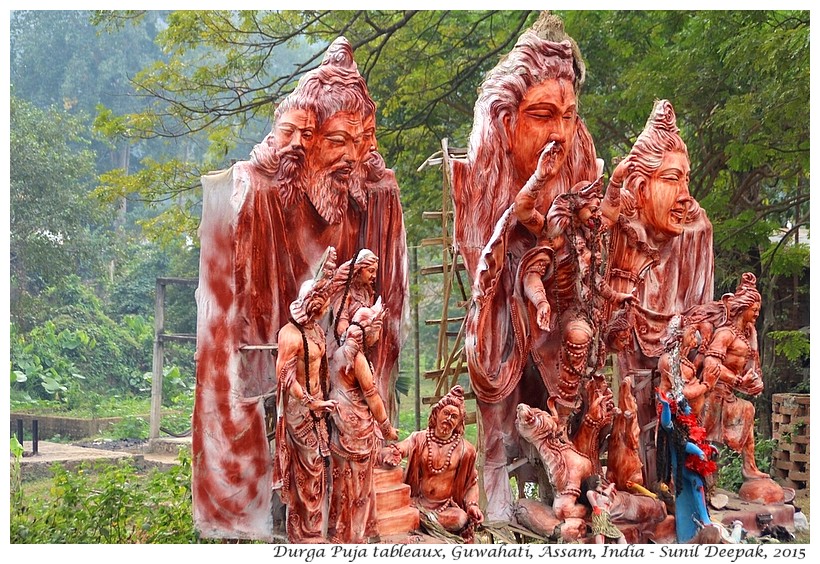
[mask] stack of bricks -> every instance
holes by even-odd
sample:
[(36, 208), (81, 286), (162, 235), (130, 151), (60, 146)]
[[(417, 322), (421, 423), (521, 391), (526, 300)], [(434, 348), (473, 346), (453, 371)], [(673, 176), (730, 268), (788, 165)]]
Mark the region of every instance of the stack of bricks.
[(809, 411), (810, 403), (810, 394), (774, 394), (772, 398), (772, 436), (779, 442), (773, 455), (772, 475), (786, 486), (798, 490), (808, 488), (810, 471), (809, 465), (810, 457), (810, 415)]

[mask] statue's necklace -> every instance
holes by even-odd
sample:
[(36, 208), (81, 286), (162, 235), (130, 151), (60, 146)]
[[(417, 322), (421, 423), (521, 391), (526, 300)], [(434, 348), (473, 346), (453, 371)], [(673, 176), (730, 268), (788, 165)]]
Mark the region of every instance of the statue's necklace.
[(308, 338), (315, 344), (321, 348), (323, 344), (324, 340), (323, 335), (321, 329), (318, 324), (314, 322), (311, 327), (304, 326), (306, 330), (305, 332)]
[(730, 328), (735, 336), (741, 340), (746, 344), (746, 357), (747, 359), (752, 355), (753, 351), (748, 336), (746, 335), (746, 331), (741, 330), (734, 325), (730, 325)]
[[(446, 440), (442, 440), (435, 436), (432, 430), (428, 429), (427, 434), (428, 439), (427, 450), (427, 466), (431, 473), (436, 474), (440, 474), (450, 467), (453, 453), (458, 444), (458, 438), (461, 436), (457, 433), (453, 433), (450, 438)], [(448, 450), (445, 464), (440, 467), (435, 467), (433, 463), (432, 449), (431, 442), (441, 445), (452, 443)]]

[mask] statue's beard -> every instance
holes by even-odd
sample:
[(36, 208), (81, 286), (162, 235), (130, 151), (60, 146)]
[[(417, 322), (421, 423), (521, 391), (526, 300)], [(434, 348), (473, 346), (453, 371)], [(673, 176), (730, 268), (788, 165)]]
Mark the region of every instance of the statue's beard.
[(296, 203), (300, 199), (304, 184), (306, 159), (304, 150), (288, 148), (277, 151), (269, 144), (264, 141), (253, 148), (251, 155), (251, 162), (261, 171), (272, 178), (284, 206), (288, 207)]
[(313, 206), (327, 224), (336, 224), (340, 223), (348, 208), (348, 193), (350, 181), (338, 179), (330, 170), (321, 170), (312, 175), (304, 190)]
[(305, 182), (305, 160), (303, 154), (293, 158), (287, 155), (283, 155), (280, 159), (277, 181), (277, 186), (282, 202), (283, 206), (288, 207), (298, 202), (301, 197)]

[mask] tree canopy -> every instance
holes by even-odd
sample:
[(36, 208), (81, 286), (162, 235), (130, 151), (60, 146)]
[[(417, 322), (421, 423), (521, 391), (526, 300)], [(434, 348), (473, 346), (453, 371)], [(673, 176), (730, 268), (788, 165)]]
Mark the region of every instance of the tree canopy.
[[(294, 87), (300, 75), (318, 65), (327, 45), (340, 34), (350, 39), (358, 65), (377, 104), (377, 137), (387, 164), (397, 172), (411, 246), (437, 228), (421, 220), (422, 211), (440, 208), (442, 179), (436, 170), (417, 173), (417, 167), (449, 137), (451, 146), (466, 146), (477, 89), (483, 78), (538, 15), (535, 11), (296, 10), (292, 11), (188, 11), (12, 12), (12, 122), (12, 270), (18, 288), (36, 281), (37, 263), (56, 266), (41, 276), (62, 276), (95, 248), (82, 243), (93, 221), (109, 222), (114, 209), (128, 210), (130, 221), (138, 220), (145, 231), (133, 231), (185, 249), (196, 237), (201, 197), (200, 175), (245, 158), (268, 131), (273, 109)], [(715, 227), (716, 294), (733, 290), (741, 272), (756, 272), (765, 298), (761, 334), (771, 334), (790, 362), (764, 367), (782, 387), (797, 383), (806, 371), (794, 370), (809, 355), (798, 330), (807, 325), (809, 248), (799, 239), (809, 228), (810, 86), (809, 12), (792, 10), (736, 11), (557, 11), (586, 59), (587, 76), (578, 107), (608, 168), (629, 150), (657, 98), (671, 100), (692, 160), (691, 194), (705, 207)], [(93, 112), (96, 138), (79, 132)], [(767, 339), (763, 355), (775, 363), (774, 339)], [(91, 192), (104, 203), (103, 213), (92, 208)], [(125, 272), (140, 272), (141, 265), (124, 265)], [(72, 241), (56, 245), (53, 237)]]

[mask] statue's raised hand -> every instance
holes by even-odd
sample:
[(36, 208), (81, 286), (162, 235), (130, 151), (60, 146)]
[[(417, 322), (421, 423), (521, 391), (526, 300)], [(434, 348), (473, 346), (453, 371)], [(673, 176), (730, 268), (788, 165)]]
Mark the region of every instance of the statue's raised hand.
[(552, 179), (558, 172), (555, 167), (560, 149), (559, 145), (552, 141), (546, 145), (540, 154), (534, 175), (538, 181), (542, 182)]

